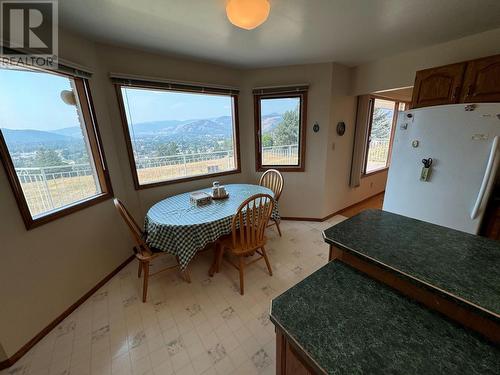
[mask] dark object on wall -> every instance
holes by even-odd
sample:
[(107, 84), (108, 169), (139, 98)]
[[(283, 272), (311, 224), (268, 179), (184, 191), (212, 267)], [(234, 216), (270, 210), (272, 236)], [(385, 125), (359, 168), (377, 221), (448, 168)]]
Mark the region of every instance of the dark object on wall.
[(319, 132), (320, 128), (319, 124), (316, 122), (313, 126), (313, 130), (315, 133)]
[(344, 122), (339, 122), (337, 125), (336, 131), (339, 136), (343, 136), (345, 132), (346, 128), (346, 126)]
[(462, 103), (500, 102), (500, 69), (500, 55), (499, 55), (433, 68), (417, 71), (413, 90), (412, 103), (411, 108), (415, 108), (449, 104)]

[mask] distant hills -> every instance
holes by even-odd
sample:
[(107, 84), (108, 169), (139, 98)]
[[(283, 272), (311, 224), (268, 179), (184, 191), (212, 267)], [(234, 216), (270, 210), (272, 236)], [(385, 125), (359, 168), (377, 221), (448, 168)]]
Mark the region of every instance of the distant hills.
[[(171, 120), (139, 123), (133, 125), (133, 133), (135, 138), (161, 137), (175, 139), (179, 137), (192, 137), (196, 138), (205, 137), (229, 137), (232, 133), (232, 117), (228, 116), (222, 116), (217, 118), (186, 120)], [(20, 146), (31, 145), (43, 145), (47, 147), (52, 147), (55, 145), (65, 145), (81, 141), (83, 137), (82, 131), (79, 126), (74, 126), (48, 131), (44, 131), (27, 129), (17, 130), (5, 128), (1, 129), (7, 144)], [(263, 117), (262, 125), (263, 133), (268, 133), (275, 129), (283, 116), (279, 114), (270, 114)]]
[(59, 143), (69, 143), (74, 142), (75, 138), (53, 132), (34, 130), (27, 129), (25, 130), (18, 130), (2, 128), (1, 130), (4, 137), (8, 145), (34, 144)]

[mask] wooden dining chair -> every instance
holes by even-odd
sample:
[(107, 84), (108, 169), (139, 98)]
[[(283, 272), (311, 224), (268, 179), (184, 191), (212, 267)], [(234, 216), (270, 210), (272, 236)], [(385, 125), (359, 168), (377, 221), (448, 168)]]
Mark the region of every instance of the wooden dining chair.
[[(273, 210), (274, 202), (273, 198), (267, 194), (257, 194), (250, 197), (240, 205), (232, 221), (232, 233), (219, 239), (216, 244), (216, 250), (214, 259), (215, 267), (215, 271), (219, 272), (220, 266), (224, 258), (224, 253), (228, 253), (232, 256), (238, 258), (238, 262), (234, 263), (232, 259), (228, 258), (227, 261), (239, 271), (240, 285), (240, 294), (244, 295), (244, 271), (245, 267), (261, 259), (265, 260), (270, 275), (272, 276), (272, 271), (270, 263), (265, 250), (266, 238), (264, 233)], [(245, 259), (255, 254), (256, 252), (260, 257), (246, 263)]]
[[(280, 197), (283, 190), (284, 184), (284, 179), (282, 175), (278, 170), (274, 169), (269, 169), (263, 173), (259, 181), (259, 185), (268, 188), (273, 191), (275, 200), (278, 201)], [(270, 218), (273, 222), (268, 226), (276, 225), (280, 238), (282, 236), (281, 231), (279, 225), (279, 220), (275, 220), (274, 218)]]
[[(169, 253), (157, 249), (151, 248), (145, 241), (145, 235), (140, 228), (131, 215), (120, 200), (114, 197), (113, 201), (116, 208), (126, 223), (129, 228), (136, 245), (134, 248), (135, 255), (139, 262), (138, 273), (138, 277), (140, 278), (143, 272), (143, 290), (142, 301), (146, 303), (149, 277), (170, 269), (176, 268), (180, 268), (179, 262), (177, 257), (177, 264), (164, 268), (153, 273), (150, 273), (150, 266), (152, 260), (160, 256)], [(183, 274), (187, 282), (191, 283), (190, 275), (187, 269)]]

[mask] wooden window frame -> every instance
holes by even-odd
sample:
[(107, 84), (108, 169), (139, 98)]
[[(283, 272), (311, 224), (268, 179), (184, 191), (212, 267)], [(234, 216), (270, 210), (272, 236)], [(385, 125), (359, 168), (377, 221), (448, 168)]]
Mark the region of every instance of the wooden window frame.
[(21, 183), (18, 177), (4, 137), (0, 130), (0, 156), (24, 223), (27, 231), (99, 203), (109, 199), (113, 197), (113, 192), (95, 113), (88, 79), (75, 76), (64, 72), (44, 71), (48, 74), (52, 74), (62, 76), (73, 80), (77, 98), (83, 118), (86, 135), (89, 144), (90, 152), (93, 162), (101, 192), (85, 199), (77, 201), (71, 204), (50, 211), (35, 218), (31, 214), (30, 210), (23, 192)]
[[(367, 129), (365, 144), (365, 150), (363, 162), (363, 170), (362, 177), (366, 177), (374, 175), (379, 173), (386, 172), (390, 166), (392, 149), (395, 131), (398, 118), (399, 109), (398, 108), (401, 103), (405, 104), (407, 110), (410, 104), (409, 102), (397, 100), (395, 99), (378, 95), (370, 95), (370, 102), (368, 107), (369, 115), (368, 117), (369, 125)], [(388, 155), (385, 167), (380, 168), (367, 172), (368, 157), (370, 144), (370, 136), (372, 128), (372, 124), (374, 108), (374, 104), (376, 99), (389, 101), (394, 102), (394, 113), (392, 121), (391, 132), (389, 142), (389, 146)]]
[[(305, 91), (297, 92), (259, 93), (254, 93), (254, 117), (255, 139), (255, 147), (256, 169), (257, 172), (263, 172), (269, 169), (275, 169), (281, 172), (305, 172), (306, 141), (307, 125), (307, 99), (308, 93), (306, 89)], [(299, 138), (298, 142), (299, 148), (298, 154), (299, 158), (297, 165), (262, 165), (261, 142), (261, 100), (266, 99), (286, 99), (289, 98), (300, 98), (300, 112), (299, 116), (300, 120), (299, 129)]]
[[(225, 91), (216, 89), (212, 90), (196, 86), (169, 85), (158, 82), (137, 81), (137, 83), (131, 83), (127, 84), (115, 82), (114, 85), (121, 119), (122, 127), (126, 145), (130, 167), (134, 184), (135, 190), (139, 190), (204, 179), (241, 173), (240, 146), (239, 127), (238, 97), (237, 93), (230, 92), (226, 93)], [(208, 94), (224, 96), (229, 96), (232, 100), (233, 139), (235, 162), (235, 169), (219, 172), (179, 178), (143, 184), (140, 184), (137, 172), (132, 143), (123, 100), (122, 89), (127, 87), (162, 91), (195, 93), (200, 94)]]

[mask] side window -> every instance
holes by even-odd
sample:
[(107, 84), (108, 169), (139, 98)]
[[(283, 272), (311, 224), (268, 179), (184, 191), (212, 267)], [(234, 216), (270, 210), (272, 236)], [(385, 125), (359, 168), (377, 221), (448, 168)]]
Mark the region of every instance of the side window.
[(364, 175), (372, 173), (385, 169), (389, 166), (390, 159), (389, 156), (392, 145), (394, 129), (397, 118), (397, 113), (406, 109), (407, 103), (384, 99), (374, 97), (370, 101), (369, 112), (369, 125), (367, 137), (367, 145), (366, 149)]
[(26, 225), (28, 229), (94, 203), (110, 196), (111, 189), (90, 100), (88, 83), (86, 79), (47, 71), (1, 68), (0, 73), (0, 153)]
[(272, 168), (284, 171), (303, 171), (305, 167), (305, 148), (307, 92), (275, 94), (255, 94), (256, 159), (256, 168), (260, 171)]

